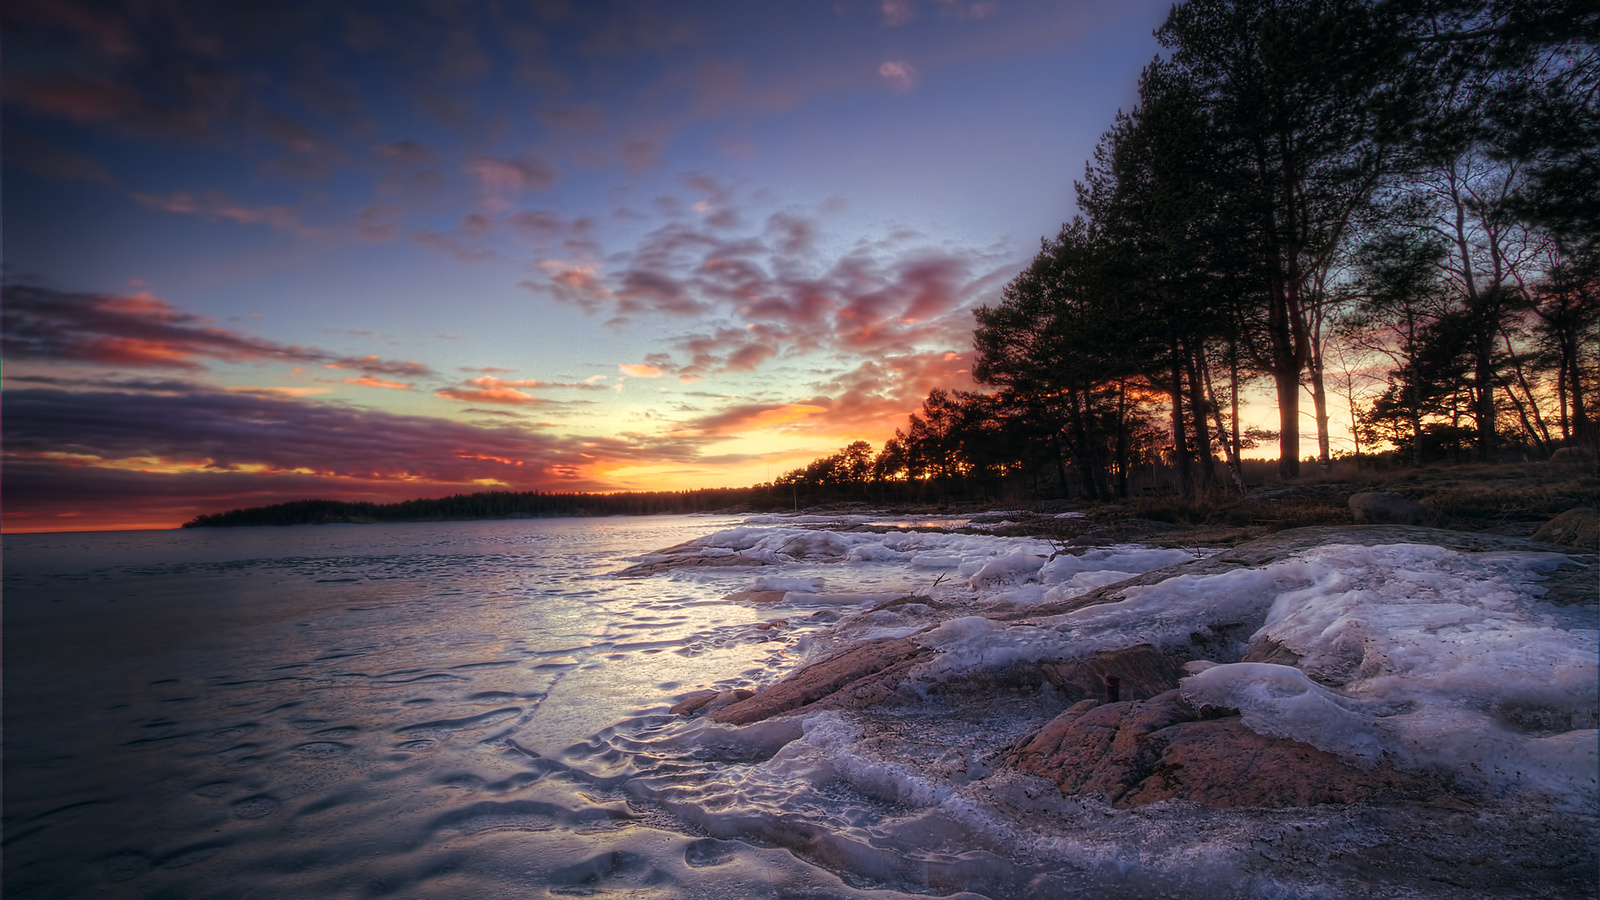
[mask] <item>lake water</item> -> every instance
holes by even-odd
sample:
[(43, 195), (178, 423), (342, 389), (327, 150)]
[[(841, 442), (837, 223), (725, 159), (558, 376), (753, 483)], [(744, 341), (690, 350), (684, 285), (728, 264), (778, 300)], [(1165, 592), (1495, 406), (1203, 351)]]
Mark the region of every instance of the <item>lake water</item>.
[[(1173, 578), (1067, 617), (1009, 626), (969, 614), (1049, 602), (1207, 553), (1124, 545), (1061, 555), (1046, 541), (979, 534), (843, 531), (862, 519), (653, 517), (9, 536), (4, 539), (4, 895), (12, 900), (55, 898), (790, 898), (794, 900), (925, 895), (1006, 900), (1069, 898), (1454, 897), (1465, 884), (1505, 897), (1593, 896), (1595, 608), (1541, 603), (1539, 581), (1566, 557), (1544, 553), (1461, 554), (1430, 546), (1319, 546), (1259, 567)], [(1200, 680), (1242, 690), (1303, 739), (1346, 750), (1352, 734), (1418, 766), (1500, 774), (1463, 783), (1481, 808), (1427, 805), (1212, 808), (1177, 799), (1119, 810), (998, 764), (1003, 752), (1070, 702), (1047, 685), (990, 674), (1137, 644), (1190, 647), (1196, 628), (1211, 632), (1218, 665)], [(737, 729), (669, 712), (692, 691), (758, 688), (845, 642), (910, 636), (933, 653), (889, 696), (862, 708), (776, 718)], [(1407, 662), (1358, 698), (1329, 695), (1343, 719), (1297, 702), (1311, 687), (1262, 694), (1235, 638), (1262, 626), (1277, 603), (1342, 622), (1390, 621), (1383, 635)], [(1498, 691), (1567, 715), (1572, 731), (1512, 733), (1489, 714)], [(692, 559), (705, 564), (625, 577), (626, 567)], [(934, 599), (874, 607), (914, 592)], [(693, 542), (672, 560), (654, 550)]]
[[(772, 765), (772, 756), (801, 733), (792, 721), (732, 731), (667, 714), (675, 699), (694, 689), (756, 687), (792, 668), (810, 637), (832, 625), (839, 600), (777, 609), (724, 601), (725, 594), (750, 586), (749, 569), (708, 570), (679, 577), (614, 578), (632, 557), (731, 526), (727, 518), (657, 517), (7, 536), (4, 545), (4, 886), (7, 897), (534, 897), (591, 894), (654, 898), (895, 896), (929, 890), (928, 871), (974, 865), (954, 826), (918, 823), (928, 834), (880, 833), (907, 813), (902, 799), (873, 797), (815, 773), (815, 760)], [(904, 573), (859, 566), (829, 587), (857, 592), (903, 588)], [(933, 877), (939, 894), (967, 886)]]

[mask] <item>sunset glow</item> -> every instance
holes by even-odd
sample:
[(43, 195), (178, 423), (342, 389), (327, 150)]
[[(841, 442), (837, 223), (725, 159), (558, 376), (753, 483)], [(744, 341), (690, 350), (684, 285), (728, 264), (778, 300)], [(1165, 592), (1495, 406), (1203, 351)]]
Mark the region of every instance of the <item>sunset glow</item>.
[(667, 490), (760, 483), (859, 438), (880, 446), (932, 388), (971, 389), (973, 308), (990, 302), (1072, 212), (1072, 182), (1115, 112), (1130, 105), (1167, 4), (1020, 3), (658, 4), (279, 4), (284, 33), (234, 4), (21, 1), (5, 7), (5, 531), (172, 527), (198, 514), (305, 498), (388, 501), (482, 490)]

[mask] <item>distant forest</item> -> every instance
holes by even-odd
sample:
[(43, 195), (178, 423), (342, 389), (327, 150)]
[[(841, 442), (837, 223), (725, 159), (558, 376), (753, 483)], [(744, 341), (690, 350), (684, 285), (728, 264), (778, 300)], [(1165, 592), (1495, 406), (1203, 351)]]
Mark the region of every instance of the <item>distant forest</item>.
[[(1589, 0), (1191, 0), (1175, 6), (1157, 35), (1166, 53), (1144, 69), (1136, 106), (1116, 117), (1076, 186), (1078, 213), (1004, 289), (999, 303), (976, 310), (974, 378), (987, 392), (937, 390), (879, 452), (860, 442), (777, 479), (795, 488), (896, 483), (937, 484), (941, 497), (999, 493), (1106, 499), (1129, 496), (1145, 473), (1171, 473), (1163, 489), (1189, 498), (1247, 486), (1244, 450), (1277, 442), (1277, 480), (1298, 476), (1301, 429), (1314, 430), (1320, 469), (1342, 455), (1417, 466), (1435, 460), (1541, 459), (1563, 446), (1597, 447), (1600, 299), (1600, 6)], [(1276, 396), (1277, 429), (1242, 427), (1240, 396), (1258, 384)], [(1349, 409), (1353, 445), (1334, 447), (1331, 397)]]
[[(1108, 500), (1158, 492), (1191, 499), (1301, 474), (1301, 429), (1317, 436), (1311, 463), (1326, 471), (1339, 456), (1391, 465), (1545, 458), (1562, 446), (1600, 448), (1600, 7), (1591, 0), (1191, 0), (1175, 5), (1156, 35), (1165, 51), (1140, 76), (1137, 106), (1116, 116), (1076, 185), (1078, 213), (1006, 287), (995, 304), (975, 311), (973, 376), (984, 392), (936, 389), (879, 450), (862, 440), (754, 488), (655, 494), (481, 494), (379, 506), (315, 501), (199, 517), (190, 525), (702, 511), (741, 504), (770, 509), (846, 500), (881, 504), (992, 500)], [(1276, 397), (1277, 429), (1251, 429), (1242, 423), (1240, 398), (1252, 389)], [(1332, 411), (1348, 407), (1350, 446), (1334, 447)], [(1276, 442), (1275, 472), (1243, 455)]]
[(183, 528), (247, 526), (464, 520), (572, 516), (679, 514), (715, 511), (748, 503), (754, 491), (748, 487), (670, 492), (639, 492), (604, 494), (525, 492), (483, 492), (384, 504), (312, 499), (199, 516), (184, 524)]

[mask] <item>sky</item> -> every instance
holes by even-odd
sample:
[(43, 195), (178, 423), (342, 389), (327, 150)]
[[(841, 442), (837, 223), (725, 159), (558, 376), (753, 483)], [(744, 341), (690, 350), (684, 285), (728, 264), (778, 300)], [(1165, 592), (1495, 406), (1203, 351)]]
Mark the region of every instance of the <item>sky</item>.
[(761, 483), (860, 438), (880, 447), (933, 387), (971, 389), (973, 308), (998, 302), (1002, 288), (1074, 212), (1073, 184), (1118, 110), (1131, 107), (1170, 0), (910, 0), (714, 2), (265, 2), (10, 0), (3, 6), (4, 528), (7, 532), (173, 527), (201, 513), (315, 497), (382, 502), (484, 490), (670, 490)]

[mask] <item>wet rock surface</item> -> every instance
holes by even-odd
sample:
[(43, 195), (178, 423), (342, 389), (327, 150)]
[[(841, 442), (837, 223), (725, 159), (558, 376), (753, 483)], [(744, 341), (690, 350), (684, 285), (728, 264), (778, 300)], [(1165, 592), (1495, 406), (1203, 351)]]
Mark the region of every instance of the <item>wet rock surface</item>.
[(1442, 785), (1421, 776), (1398, 772), (1391, 767), (1355, 768), (1332, 754), (1300, 742), (1262, 736), (1250, 730), (1232, 710), (1197, 709), (1173, 689), (1148, 700), (1074, 706), (1040, 729), (1004, 758), (1004, 765), (1051, 781), (1066, 795), (1088, 795), (1121, 809), (1175, 798), (1213, 807), (1283, 807), (1405, 799), (1425, 799), (1445, 793)]
[(933, 653), (909, 638), (890, 638), (861, 643), (803, 668), (754, 696), (725, 707), (712, 714), (713, 720), (726, 724), (741, 725), (796, 711), (817, 711), (833, 708), (870, 705), (888, 698), (899, 685), (909, 667)]
[[(1353, 715), (1405, 715), (1414, 707), (1359, 693), (1381, 655), (1356, 643), (1334, 654), (1275, 636), (1267, 626), (1275, 597), (1311, 588), (1403, 598), (1428, 594), (1450, 571), (1479, 572), (1516, 607), (1580, 627), (1597, 603), (1597, 555), (1518, 537), (1399, 524), (1313, 526), (1277, 532), (1186, 562), (1136, 574), (1061, 600), (1048, 600), (1037, 585), (1031, 599), (1001, 602), (984, 596), (974, 576), (970, 592), (926, 588), (839, 615), (838, 625), (810, 649), (811, 660), (745, 700), (717, 694), (691, 713), (712, 724), (802, 728), (808, 734), (777, 757), (902, 810), (924, 810), (894, 826), (987, 854), (998, 896), (1452, 896), (1592, 897), (1600, 863), (1591, 836), (1599, 821), (1583, 802), (1495, 787), (1436, 764), (1290, 739), (1235, 701), (1185, 691), (1219, 665), (1234, 673), (1231, 690), (1296, 691)], [(1185, 583), (1229, 586), (1231, 607), (1213, 606), (1206, 588), (1155, 644), (1129, 641), (1051, 657), (1052, 641), (1107, 634), (1082, 624), (1168, 614), (1151, 596), (1181, 598)], [(1558, 744), (1600, 724), (1600, 717), (1565, 704), (1512, 698), (1486, 702), (1474, 712), (1505, 733)], [(1065, 843), (1072, 859), (1142, 859), (1105, 872), (1068, 866), (1048, 875), (1016, 868), (1009, 847), (1030, 846), (1047, 860)], [(962, 831), (953, 821), (969, 814), (1011, 831)], [(905, 636), (861, 638), (884, 623), (911, 628)], [(1203, 859), (1191, 880), (1170, 854)], [(1496, 572), (1528, 572), (1526, 581), (1496, 581)], [(1235, 677), (1251, 672), (1252, 663), (1267, 676), (1255, 684)], [(1056, 557), (1082, 554), (1064, 540)], [(1380, 567), (1401, 559), (1395, 574)]]

